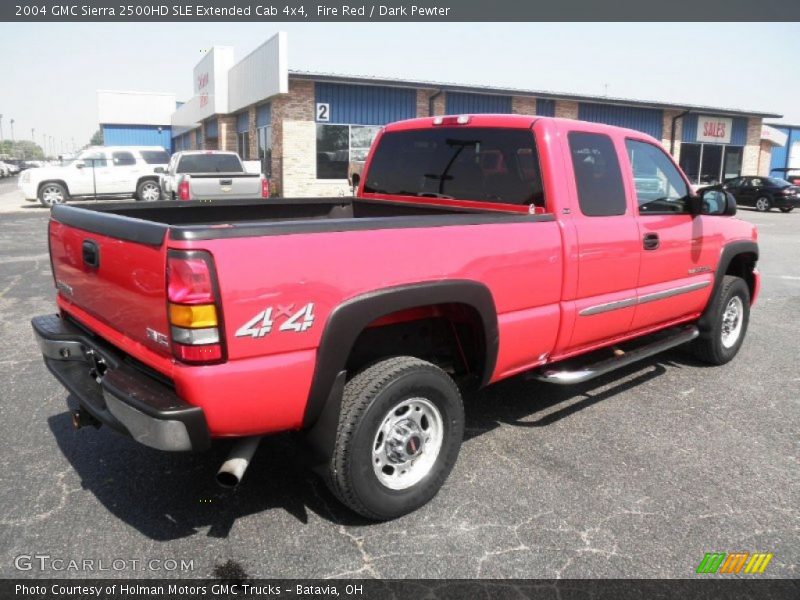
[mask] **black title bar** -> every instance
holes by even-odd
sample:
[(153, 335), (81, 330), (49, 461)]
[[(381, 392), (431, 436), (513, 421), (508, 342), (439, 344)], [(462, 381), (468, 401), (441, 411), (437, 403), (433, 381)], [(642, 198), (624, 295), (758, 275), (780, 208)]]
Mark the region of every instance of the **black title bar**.
[[(382, 3), (353, 1), (347, 2), (328, 0), (198, 0), (181, 2), (150, 0), (1, 0), (0, 5), (0, 21), (19, 22), (99, 22), (157, 21), (176, 22), (230, 21), (249, 22), (476, 22), (562, 22), (579, 21), (654, 22), (674, 21), (681, 22), (771, 22), (800, 21), (800, 3), (796, 0), (464, 0), (388, 0)], [(709, 30), (709, 37), (715, 37), (715, 31)]]

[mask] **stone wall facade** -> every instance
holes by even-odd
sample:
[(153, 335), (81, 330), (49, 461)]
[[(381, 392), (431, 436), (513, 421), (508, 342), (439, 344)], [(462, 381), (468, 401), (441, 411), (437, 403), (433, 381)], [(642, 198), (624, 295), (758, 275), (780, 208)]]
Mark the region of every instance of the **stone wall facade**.
[(555, 117), (559, 118), (574, 119), (578, 119), (578, 102), (567, 100), (556, 100), (555, 105)]
[(743, 154), (742, 175), (755, 175), (759, 174), (759, 158), (761, 147), (761, 140), (762, 118), (749, 118), (747, 126), (747, 136)]
[(512, 113), (522, 115), (536, 115), (536, 98), (529, 96), (512, 96)]

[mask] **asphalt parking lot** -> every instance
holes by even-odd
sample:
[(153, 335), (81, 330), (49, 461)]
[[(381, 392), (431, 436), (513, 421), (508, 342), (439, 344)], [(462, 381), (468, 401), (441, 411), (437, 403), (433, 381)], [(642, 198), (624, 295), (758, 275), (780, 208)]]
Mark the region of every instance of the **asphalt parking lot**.
[[(150, 450), (104, 429), (72, 431), (66, 409), (66, 392), (45, 369), (29, 328), (30, 317), (55, 310), (45, 234), (48, 211), (25, 203), (0, 182), (0, 326), (6, 350), (2, 358), (0, 505), (0, 577), (167, 576), (205, 577), (226, 574), (273, 577), (505, 578), (692, 577), (705, 552), (774, 552), (764, 577), (797, 577), (800, 552), (800, 476), (798, 446), (800, 426), (800, 373), (796, 365), (800, 327), (800, 212), (761, 214), (742, 209), (739, 217), (760, 225), (763, 287), (742, 352), (732, 364), (709, 369), (676, 350), (585, 385), (564, 389), (515, 378), (466, 398), (467, 436), (455, 470), (437, 498), (420, 511), (390, 523), (371, 524), (342, 509), (323, 484), (301, 466), (291, 435), (265, 439), (240, 489), (223, 493), (212, 481), (226, 448), (199, 455), (173, 455)], [(126, 569), (89, 572), (38, 567), (20, 571), (18, 556), (37, 554), (65, 560), (126, 561)], [(144, 561), (169, 561), (193, 561), (191, 570), (142, 570)]]

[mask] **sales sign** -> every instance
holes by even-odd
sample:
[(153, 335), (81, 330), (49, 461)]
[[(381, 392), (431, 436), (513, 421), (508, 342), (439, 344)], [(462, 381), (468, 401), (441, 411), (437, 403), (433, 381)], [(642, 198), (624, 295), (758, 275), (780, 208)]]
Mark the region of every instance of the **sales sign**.
[(698, 116), (696, 142), (727, 144), (731, 142), (732, 122), (731, 118), (704, 116)]

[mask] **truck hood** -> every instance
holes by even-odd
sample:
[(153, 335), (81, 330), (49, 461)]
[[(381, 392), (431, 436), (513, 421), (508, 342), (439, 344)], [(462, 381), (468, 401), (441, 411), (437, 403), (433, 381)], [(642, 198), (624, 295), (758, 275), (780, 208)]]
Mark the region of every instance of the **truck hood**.
[(74, 167), (64, 166), (49, 166), (45, 167), (38, 167), (25, 170), (23, 173), (27, 175), (26, 179), (30, 181), (40, 181), (44, 179), (57, 178), (62, 178), (72, 171)]

